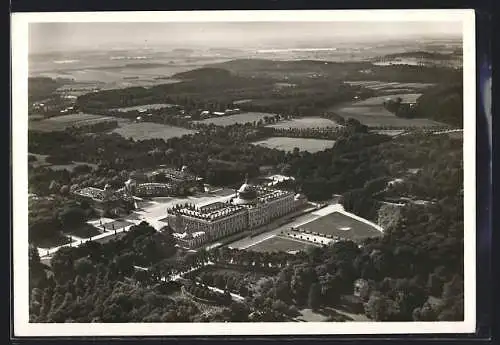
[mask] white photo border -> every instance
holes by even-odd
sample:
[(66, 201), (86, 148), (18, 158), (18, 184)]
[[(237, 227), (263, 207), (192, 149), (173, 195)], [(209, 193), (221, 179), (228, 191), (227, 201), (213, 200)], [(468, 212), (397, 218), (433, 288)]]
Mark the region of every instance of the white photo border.
[[(475, 39), (475, 14), (473, 9), (448, 10), (354, 10), (202, 11), (154, 12), (93, 12), (13, 13), (11, 19), (12, 75), (12, 141), (13, 197), (13, 324), (15, 337), (34, 336), (160, 336), (299, 335), (412, 334), (447, 334), (474, 333), (476, 328), (476, 162), (476, 86)], [(250, 22), (276, 22), (357, 21), (361, 22), (462, 21), (463, 33), (464, 136), (464, 206), (464, 250), (464, 322), (320, 322), (300, 323), (290, 322), (256, 323), (71, 323), (60, 324), (52, 323), (29, 323), (28, 252), (28, 168), (27, 164), (28, 142), (28, 27), (30, 23), (55, 22)]]

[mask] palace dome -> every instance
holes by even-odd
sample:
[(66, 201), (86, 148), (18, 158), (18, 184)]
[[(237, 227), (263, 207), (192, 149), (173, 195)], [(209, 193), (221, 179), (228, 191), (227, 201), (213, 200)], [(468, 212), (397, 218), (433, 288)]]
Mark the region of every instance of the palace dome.
[(308, 198), (303, 194), (301, 193), (297, 193), (294, 198), (296, 200), (304, 200)]
[(250, 185), (247, 180), (246, 180), (237, 191), (237, 196), (233, 201), (234, 204), (239, 205), (254, 203), (257, 198), (257, 192), (254, 186)]

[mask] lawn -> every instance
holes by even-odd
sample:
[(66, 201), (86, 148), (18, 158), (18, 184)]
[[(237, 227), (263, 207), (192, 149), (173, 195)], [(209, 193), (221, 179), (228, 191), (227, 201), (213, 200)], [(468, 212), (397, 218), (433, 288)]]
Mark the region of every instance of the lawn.
[(33, 241), (33, 244), (38, 247), (41, 248), (46, 249), (59, 246), (72, 242), (71, 241), (68, 237), (61, 234), (53, 237), (47, 238), (42, 239), (37, 241)]
[(86, 224), (69, 233), (70, 235), (78, 237), (84, 239), (86, 239), (100, 234), (101, 232), (99, 229), (89, 224)]
[(320, 128), (324, 128), (337, 127), (338, 125), (336, 122), (325, 118), (315, 117), (304, 117), (306, 118), (301, 118), (284, 121), (274, 124), (266, 126), (281, 129), (293, 129)]
[(71, 114), (69, 115), (65, 115), (48, 118), (43, 120), (29, 121), (28, 126), (30, 130), (43, 131), (63, 131), (68, 128), (74, 126), (76, 127), (111, 121), (125, 122), (128, 120), (120, 119), (115, 117), (109, 116), (86, 114)]
[(270, 113), (252, 112), (247, 112), (233, 115), (217, 117), (207, 119), (199, 121), (197, 121), (198, 123), (209, 124), (213, 124), (219, 126), (229, 126), (238, 123), (242, 124), (249, 123), (263, 119), (267, 116), (272, 117), (275, 115)]
[(245, 249), (247, 250), (259, 252), (281, 252), (279, 251), (288, 252), (303, 251), (308, 247), (313, 245), (312, 243), (308, 243), (290, 239), (279, 236), (274, 236)]
[(142, 122), (140, 123), (132, 123), (126, 124), (120, 127), (113, 130), (113, 132), (121, 135), (126, 138), (131, 138), (135, 140), (161, 139), (166, 140), (175, 137), (180, 137), (184, 135), (194, 134), (196, 132), (191, 130), (179, 127), (172, 126), (149, 122)]
[(106, 231), (118, 230), (120, 229), (134, 224), (134, 223), (124, 220), (114, 220), (114, 221), (107, 223), (103, 224), (104, 227)]
[(306, 231), (315, 232), (324, 235), (330, 235), (339, 237), (348, 240), (352, 240), (354, 241), (377, 236), (381, 236), (384, 234), (373, 226), (339, 212), (335, 212), (297, 227)]
[(281, 150), (286, 151), (292, 151), (296, 146), (301, 151), (307, 151), (313, 153), (325, 150), (333, 147), (335, 143), (334, 140), (303, 138), (281, 137), (271, 137), (267, 139), (255, 142), (252, 144), (263, 146), (268, 148)]

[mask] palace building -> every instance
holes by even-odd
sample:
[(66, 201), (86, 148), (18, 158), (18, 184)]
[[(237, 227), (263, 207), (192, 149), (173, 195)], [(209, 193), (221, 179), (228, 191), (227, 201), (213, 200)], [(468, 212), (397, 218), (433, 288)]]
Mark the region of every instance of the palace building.
[(227, 202), (217, 202), (198, 207), (193, 205), (179, 206), (169, 209), (167, 217), (169, 225), (174, 231), (174, 235), (182, 247), (194, 248), (206, 243), (241, 231), (254, 229), (267, 224), (296, 210), (307, 203), (307, 199), (303, 195), (264, 186), (253, 186), (246, 181)]
[(190, 191), (202, 189), (202, 179), (192, 174), (186, 166), (184, 166), (179, 170), (162, 167), (149, 173), (137, 172), (130, 174), (130, 179), (125, 182), (125, 189), (131, 194), (138, 197), (149, 197), (168, 196), (180, 194), (183, 194)]
[(86, 201), (102, 216), (108, 215), (119, 216), (124, 213), (127, 213), (134, 208), (134, 201), (131, 195), (127, 193), (124, 189), (115, 190), (108, 184), (102, 189), (92, 187), (88, 187), (77, 190), (74, 193), (75, 197), (80, 201)]

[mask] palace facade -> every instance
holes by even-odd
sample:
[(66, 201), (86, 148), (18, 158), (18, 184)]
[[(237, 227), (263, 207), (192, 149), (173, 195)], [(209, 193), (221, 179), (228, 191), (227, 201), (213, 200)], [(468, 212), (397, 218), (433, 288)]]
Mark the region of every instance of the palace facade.
[(199, 247), (203, 244), (235, 233), (260, 227), (269, 223), (296, 210), (307, 203), (307, 199), (303, 195), (264, 186), (252, 186), (246, 181), (231, 199), (225, 202), (217, 202), (199, 207), (193, 205), (179, 206), (169, 209), (167, 217), (169, 225), (174, 231), (174, 235), (181, 246), (189, 248)]

